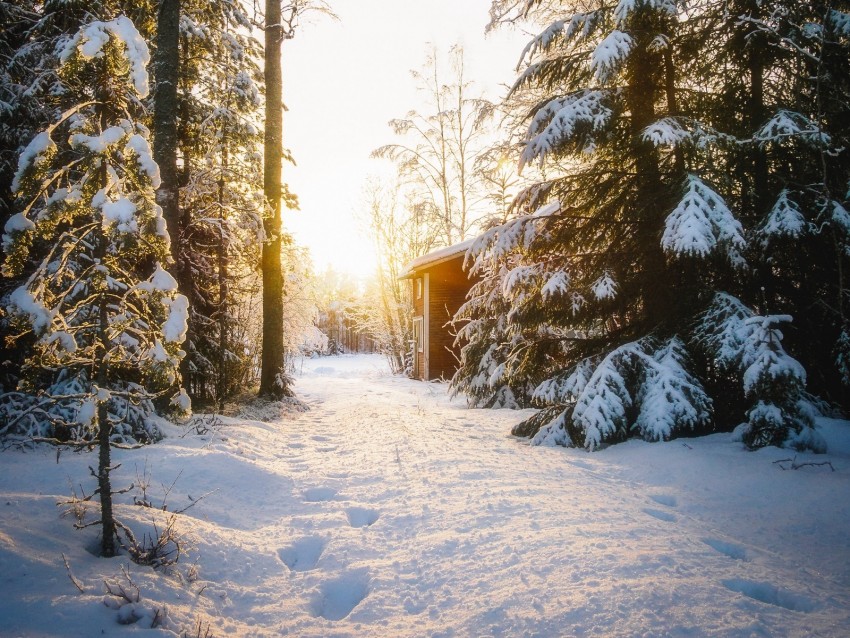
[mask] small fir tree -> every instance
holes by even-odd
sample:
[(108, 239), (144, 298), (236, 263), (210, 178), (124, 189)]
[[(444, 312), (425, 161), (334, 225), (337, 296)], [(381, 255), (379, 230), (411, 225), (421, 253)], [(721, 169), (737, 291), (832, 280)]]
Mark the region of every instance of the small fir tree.
[(76, 104), (34, 138), (21, 155), (13, 186), (22, 207), (5, 225), (6, 275), (17, 275), (31, 258), (39, 261), (26, 283), (12, 292), (9, 309), (38, 340), (24, 365), (25, 379), (20, 389), (31, 396), (47, 397), (47, 406), (34, 411), (25, 406), (10, 416), (28, 433), (81, 442), (97, 441), (100, 452), (97, 476), (102, 509), (102, 554), (114, 555), (116, 527), (111, 508), (110, 443), (132, 439), (149, 441), (158, 435), (148, 420), (157, 397), (170, 396), (173, 408), (188, 412), (188, 399), (179, 387), (180, 346), (186, 332), (187, 299), (176, 292), (176, 282), (161, 265), (167, 263), (169, 240), (160, 208), (155, 203), (154, 189), (159, 183), (159, 171), (151, 156), (146, 129), (137, 119), (141, 100), (148, 94), (148, 49), (131, 20), (123, 15), (108, 21), (91, 21), (62, 47), (60, 75), (68, 95), (74, 96)]

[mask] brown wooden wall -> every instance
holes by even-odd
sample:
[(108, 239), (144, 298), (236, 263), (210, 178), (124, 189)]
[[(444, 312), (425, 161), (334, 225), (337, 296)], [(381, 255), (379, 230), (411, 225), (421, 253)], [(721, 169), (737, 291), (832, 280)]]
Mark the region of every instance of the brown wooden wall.
[(453, 329), (445, 325), (455, 314), (465, 300), (470, 284), (466, 274), (462, 269), (463, 254), (454, 259), (444, 262), (426, 270), (430, 275), (429, 290), (429, 324), (426, 328), (429, 333), (429, 380), (442, 378), (450, 379), (456, 370), (459, 352), (453, 345), (454, 340)]

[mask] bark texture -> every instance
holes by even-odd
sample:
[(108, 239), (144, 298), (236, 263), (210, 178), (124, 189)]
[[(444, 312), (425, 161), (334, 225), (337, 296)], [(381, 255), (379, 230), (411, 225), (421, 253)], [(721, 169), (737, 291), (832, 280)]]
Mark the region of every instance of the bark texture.
[(154, 55), (155, 92), (154, 97), (153, 130), (153, 156), (160, 169), (161, 184), (157, 192), (157, 203), (161, 206), (172, 243), (172, 255), (177, 256), (180, 238), (179, 225), (179, 197), (177, 167), (177, 154), (178, 140), (177, 129), (178, 101), (177, 94), (179, 71), (179, 32), (180, 0), (160, 0), (157, 23), (156, 49)]
[(284, 33), (281, 23), (281, 0), (266, 0), (265, 57), (265, 75), (266, 95), (264, 151), (264, 193), (270, 207), (270, 213), (264, 222), (266, 237), (262, 251), (263, 295), (263, 330), (260, 386), (259, 395), (270, 398), (280, 398), (288, 393), (284, 372), (283, 307), (283, 278), (281, 254), (282, 206), (282, 91), (281, 47)]

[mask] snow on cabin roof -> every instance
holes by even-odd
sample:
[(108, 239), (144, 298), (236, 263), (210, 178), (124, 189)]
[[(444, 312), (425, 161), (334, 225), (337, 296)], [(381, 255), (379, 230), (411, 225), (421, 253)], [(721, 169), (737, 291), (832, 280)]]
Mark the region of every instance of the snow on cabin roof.
[(414, 259), (408, 263), (399, 279), (404, 279), (412, 277), (416, 271), (420, 270), (427, 266), (433, 266), (450, 260), (464, 254), (471, 246), (476, 238), (474, 237), (457, 244), (443, 248), (435, 250), (427, 254)]

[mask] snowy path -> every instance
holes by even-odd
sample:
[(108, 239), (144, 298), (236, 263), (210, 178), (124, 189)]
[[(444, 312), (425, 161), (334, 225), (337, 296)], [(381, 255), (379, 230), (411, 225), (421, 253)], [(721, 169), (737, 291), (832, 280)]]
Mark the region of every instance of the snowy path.
[[(204, 619), (215, 635), (370, 636), (850, 636), (850, 531), (848, 425), (828, 423), (838, 452), (815, 460), (832, 460), (838, 472), (815, 468), (783, 472), (773, 461), (789, 456), (782, 449), (745, 453), (725, 435), (665, 444), (628, 443), (593, 455), (573, 450), (531, 448), (507, 435), (519, 412), (467, 410), (462, 401), (448, 401), (443, 386), (390, 377), (375, 357), (341, 357), (307, 362), (297, 390), (312, 410), (272, 423), (231, 419), (210, 441), (171, 438), (146, 452), (153, 476), (166, 483), (182, 469), (176, 490), (195, 494), (218, 490), (181, 517), (181, 526), (195, 534), (196, 581), (180, 583), (134, 567), (134, 577), (147, 599), (168, 605), (174, 627)], [(77, 576), (93, 591), (105, 570), (117, 574), (119, 563), (85, 557), (69, 527), (52, 532), (61, 537)], [(22, 604), (38, 608), (25, 594), (0, 603), (0, 614), (39, 635), (56, 635), (49, 620), (16, 621)], [(102, 587), (79, 622), (117, 636), (122, 630), (100, 603)], [(4, 521), (0, 531), (0, 575), (23, 536)], [(59, 575), (57, 610), (85, 600)], [(125, 505), (119, 514), (142, 525), (148, 510)], [(11, 486), (2, 479), (0, 495), (9, 499)], [(0, 576), (4, 594), (15, 586)]]

